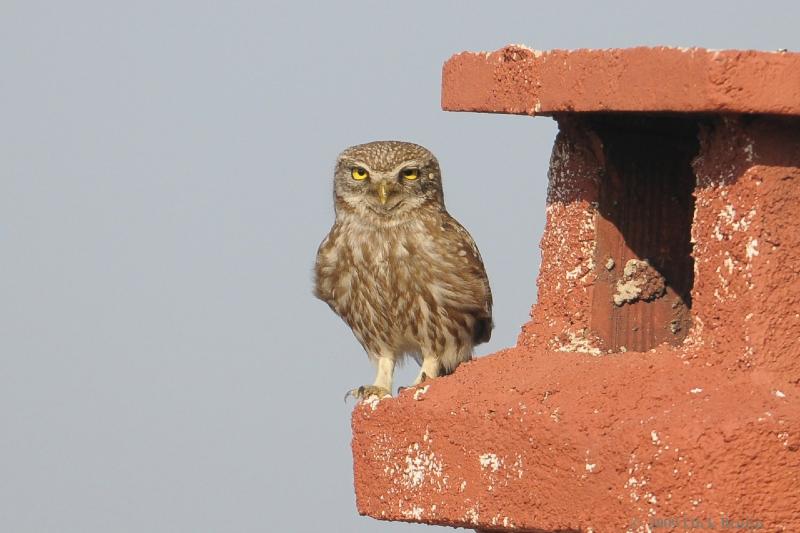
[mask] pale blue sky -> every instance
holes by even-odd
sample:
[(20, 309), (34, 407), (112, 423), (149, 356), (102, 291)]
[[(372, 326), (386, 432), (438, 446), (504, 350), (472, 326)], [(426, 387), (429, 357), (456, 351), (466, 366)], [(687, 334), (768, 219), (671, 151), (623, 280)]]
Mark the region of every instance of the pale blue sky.
[[(350, 332), (324, 304), (311, 297), (311, 271), (317, 245), (332, 224), (331, 173), (336, 154), (348, 145), (378, 139), (403, 139), (427, 145), (440, 157), (448, 209), (470, 230), (482, 251), (494, 291), (496, 327), (492, 341), (477, 350), (482, 355), (512, 344), (534, 298), (549, 152), (557, 128), (551, 119), (442, 112), (439, 107), (441, 63), (453, 53), (523, 43), (540, 49), (648, 45), (704, 46), (715, 48), (800, 49), (800, 4), (793, 2), (482, 2), (451, 1), (355, 2), (58, 2), (0, 1), (0, 530), (17, 533), (340, 532), (419, 531), (423, 526), (384, 523), (356, 515), (352, 485), (349, 406), (340, 401), (346, 389), (372, 380), (372, 368)], [(413, 362), (400, 372), (399, 382), (410, 381), (416, 372)]]

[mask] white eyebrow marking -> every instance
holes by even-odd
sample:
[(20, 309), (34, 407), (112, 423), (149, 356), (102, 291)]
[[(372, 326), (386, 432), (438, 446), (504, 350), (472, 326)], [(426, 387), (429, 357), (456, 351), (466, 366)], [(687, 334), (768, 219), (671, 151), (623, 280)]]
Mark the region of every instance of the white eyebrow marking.
[(370, 175), (374, 173), (371, 168), (367, 164), (362, 161), (348, 157), (343, 157), (340, 161), (351, 168), (355, 167), (359, 167), (365, 169)]
[(390, 172), (392, 174), (398, 173), (401, 169), (406, 168), (419, 168), (423, 165), (419, 161), (415, 160), (408, 160), (410, 161), (405, 161), (394, 167)]

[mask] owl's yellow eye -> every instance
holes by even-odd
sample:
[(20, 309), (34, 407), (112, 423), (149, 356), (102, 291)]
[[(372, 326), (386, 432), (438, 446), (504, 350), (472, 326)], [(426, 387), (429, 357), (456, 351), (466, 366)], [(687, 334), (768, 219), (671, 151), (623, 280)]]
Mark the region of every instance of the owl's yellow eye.
[(402, 177), (408, 180), (415, 180), (419, 177), (419, 173), (418, 169), (406, 169), (401, 172)]
[(364, 168), (360, 167), (353, 167), (351, 171), (351, 176), (356, 180), (363, 180), (367, 178), (369, 174)]

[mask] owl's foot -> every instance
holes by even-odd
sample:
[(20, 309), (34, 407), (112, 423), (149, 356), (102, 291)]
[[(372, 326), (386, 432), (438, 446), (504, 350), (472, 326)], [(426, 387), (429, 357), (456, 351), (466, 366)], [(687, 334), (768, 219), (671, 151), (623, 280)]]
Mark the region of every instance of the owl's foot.
[(385, 388), (373, 385), (365, 385), (351, 390), (346, 393), (344, 398), (345, 402), (350, 396), (358, 400), (366, 400), (371, 397), (374, 396), (380, 399), (387, 397), (391, 397), (391, 392)]
[(397, 391), (399, 395), (402, 391), (403, 391), (408, 388), (413, 388), (418, 386), (422, 384), (427, 378), (427, 376), (425, 372), (421, 372), (421, 373), (417, 381), (413, 384), (408, 387), (400, 386)]

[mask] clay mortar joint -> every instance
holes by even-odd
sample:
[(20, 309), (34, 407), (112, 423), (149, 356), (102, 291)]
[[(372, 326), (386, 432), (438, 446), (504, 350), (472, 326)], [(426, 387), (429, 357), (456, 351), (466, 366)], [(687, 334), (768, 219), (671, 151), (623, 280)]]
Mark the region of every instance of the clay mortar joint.
[(511, 45), (494, 52), (464, 52), (453, 56), (443, 65), (442, 106), (443, 110), (538, 115), (571, 112), (599, 112), (754, 113), (784, 115), (800, 115), (800, 53), (727, 50), (712, 51), (700, 48), (641, 47), (622, 49), (594, 50), (590, 49), (537, 51), (518, 45)]

